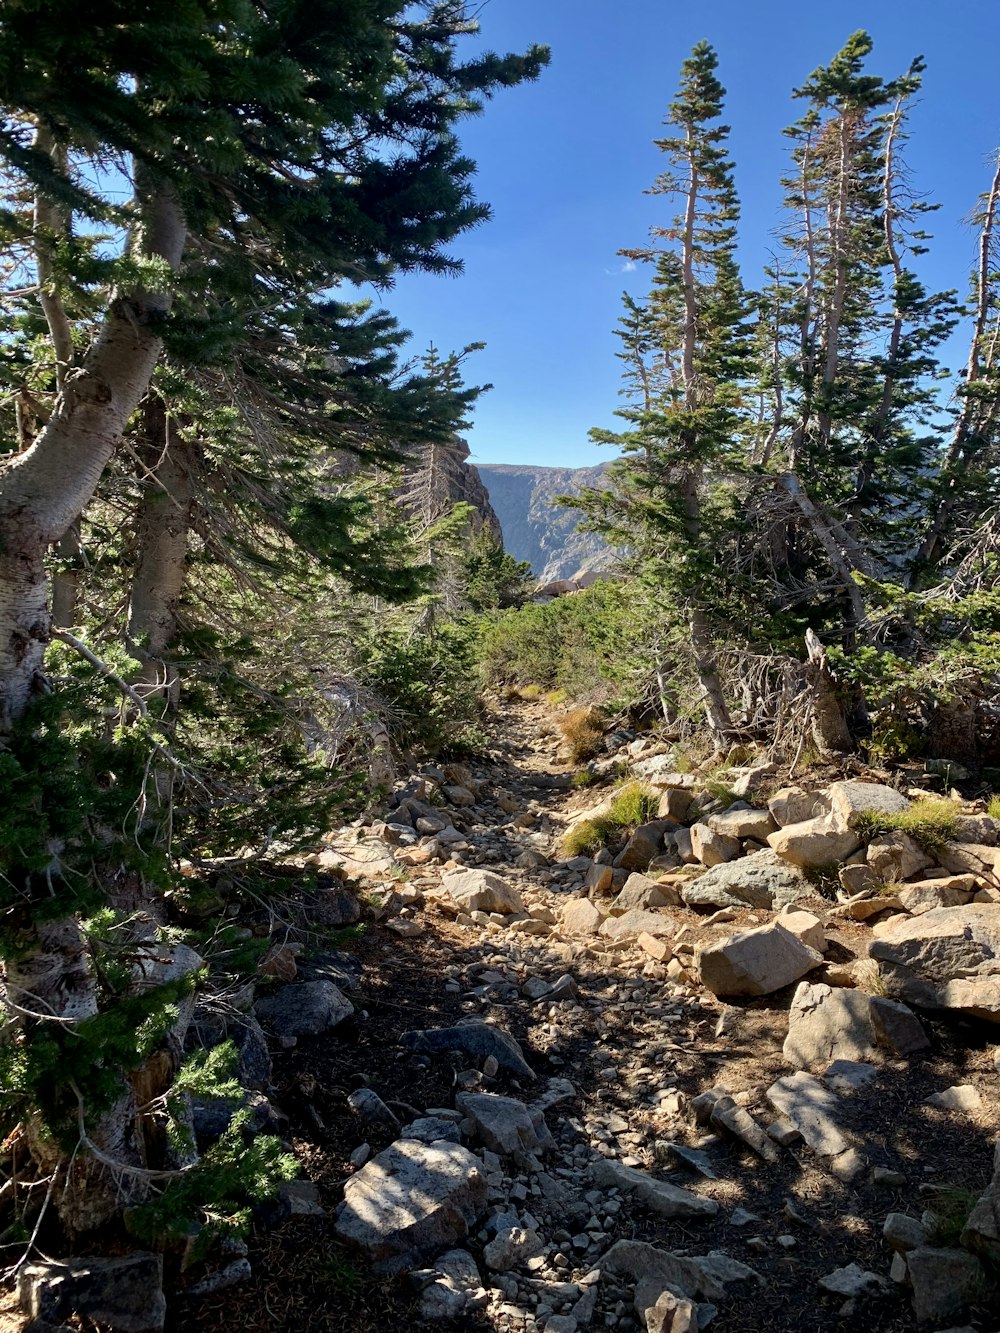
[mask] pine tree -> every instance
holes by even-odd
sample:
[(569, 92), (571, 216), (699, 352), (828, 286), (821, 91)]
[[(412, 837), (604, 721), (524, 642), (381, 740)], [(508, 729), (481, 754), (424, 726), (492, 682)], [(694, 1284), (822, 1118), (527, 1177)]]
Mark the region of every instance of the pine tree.
[(612, 490), (588, 493), (575, 503), (587, 513), (589, 525), (634, 552), (636, 566), (684, 611), (689, 642), (709, 726), (720, 748), (733, 729), (715, 663), (712, 640), (716, 613), (728, 599), (728, 576), (721, 571), (729, 506), (721, 494), (744, 465), (749, 422), (742, 394), (752, 352), (750, 308), (735, 262), (735, 243), (739, 209), (727, 147), (728, 127), (720, 123), (724, 96), (713, 49), (702, 41), (682, 65), (680, 87), (664, 121), (671, 134), (655, 141), (669, 162), (649, 193), (679, 201), (681, 210), (671, 224), (651, 228), (651, 246), (621, 251), (627, 257), (654, 265), (653, 286), (645, 303), (626, 298), (620, 334), (626, 371), (624, 393), (630, 405), (617, 412), (630, 426), (626, 432), (593, 431), (592, 439), (621, 448), (623, 457), (612, 465)]

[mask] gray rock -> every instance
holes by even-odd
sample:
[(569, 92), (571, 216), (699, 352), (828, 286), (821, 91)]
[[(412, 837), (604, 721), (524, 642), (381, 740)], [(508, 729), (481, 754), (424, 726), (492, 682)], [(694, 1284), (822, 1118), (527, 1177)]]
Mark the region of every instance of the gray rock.
[(819, 1280), (818, 1285), (824, 1290), (835, 1295), (852, 1298), (885, 1290), (888, 1286), (887, 1280), (875, 1273), (861, 1269), (857, 1264), (852, 1263), (844, 1267), (835, 1270)]
[(595, 1162), (591, 1168), (591, 1177), (596, 1185), (620, 1189), (634, 1194), (652, 1210), (667, 1218), (690, 1219), (714, 1216), (720, 1207), (714, 1200), (701, 1198), (684, 1189), (656, 1179), (645, 1172), (622, 1164), (612, 1159), (603, 1159)]
[(779, 1154), (772, 1138), (768, 1136), (744, 1108), (740, 1106), (729, 1096), (723, 1096), (715, 1100), (711, 1110), (711, 1123), (717, 1127), (727, 1131), (739, 1139), (762, 1159), (772, 1164), (778, 1161)]
[(664, 833), (670, 827), (666, 821), (655, 820), (639, 826), (630, 837), (623, 850), (615, 860), (615, 866), (623, 869), (637, 871), (645, 870), (662, 849)]
[(877, 878), (884, 881), (906, 880), (933, 864), (932, 860), (910, 835), (899, 829), (873, 838), (867, 847), (866, 862)]
[(965, 1085), (954, 1085), (927, 1098), (924, 1104), (950, 1111), (957, 1111), (967, 1114), (976, 1114), (983, 1109), (982, 1097), (975, 1085), (967, 1084)]
[(613, 871), (610, 865), (599, 864), (595, 862), (587, 872), (584, 881), (584, 887), (590, 897), (600, 897), (610, 893), (613, 881)]
[(429, 1322), (474, 1317), (486, 1307), (488, 1299), (475, 1260), (464, 1250), (452, 1249), (439, 1256), (431, 1268), (410, 1272), (409, 1277), (421, 1290), (419, 1306), (419, 1319)]
[(810, 886), (801, 869), (791, 865), (771, 850), (764, 850), (725, 864), (714, 866), (698, 878), (682, 888), (681, 895), (686, 905), (697, 908), (704, 907), (720, 908), (749, 906), (762, 909), (784, 906), (811, 892)]
[(852, 829), (857, 826), (863, 814), (889, 815), (902, 813), (909, 809), (910, 803), (908, 799), (893, 788), (879, 784), (850, 780), (832, 783), (828, 790), (832, 814), (841, 829)]
[(403, 1139), (414, 1139), (426, 1143), (432, 1143), (439, 1140), (454, 1142), (461, 1142), (459, 1123), (436, 1116), (424, 1116), (411, 1121), (400, 1130), (399, 1137)]
[(848, 1094), (856, 1092), (867, 1086), (878, 1074), (878, 1068), (873, 1064), (842, 1059), (835, 1059), (822, 1071), (822, 1081), (836, 1093)]
[(247, 1257), (240, 1257), (219, 1270), (206, 1276), (185, 1289), (185, 1294), (190, 1297), (201, 1297), (230, 1289), (250, 1279), (252, 1275), (251, 1265)]
[(617, 917), (608, 917), (601, 926), (599, 932), (601, 936), (613, 939), (644, 933), (657, 937), (674, 935), (679, 928), (676, 919), (656, 911), (632, 909)]
[(913, 1307), (919, 1324), (933, 1324), (957, 1314), (967, 1306), (986, 1297), (991, 1287), (986, 1271), (978, 1258), (964, 1249), (927, 1247), (919, 1247), (908, 1252), (906, 1259), (908, 1272), (913, 1291)]
[(916, 1017), (904, 1006), (856, 989), (832, 988), (826, 985), (802, 982), (796, 990), (789, 1013), (789, 1031), (783, 1047), (784, 1058), (797, 1069), (819, 1070), (832, 1061), (867, 1062), (881, 1057), (882, 1049), (899, 1056), (927, 1047), (929, 1043)]
[(473, 1125), (473, 1132), (481, 1143), (491, 1151), (512, 1158), (522, 1170), (538, 1170), (537, 1155), (551, 1150), (555, 1145), (542, 1114), (516, 1099), (488, 1093), (458, 1094), (456, 1105)]
[(778, 1080), (767, 1090), (766, 1096), (771, 1105), (798, 1129), (806, 1143), (820, 1156), (834, 1157), (847, 1151), (850, 1146), (835, 1120), (840, 1106), (838, 1098), (810, 1074), (799, 1072)]
[(697, 860), (709, 867), (732, 861), (740, 855), (741, 845), (737, 838), (727, 836), (714, 830), (706, 821), (702, 820), (692, 825), (689, 831), (693, 853)]
[(768, 809), (755, 809), (739, 801), (724, 812), (707, 815), (708, 826), (715, 832), (727, 837), (738, 839), (752, 838), (762, 843), (777, 826)]
[(524, 904), (518, 891), (499, 875), (484, 870), (463, 870), (447, 873), (442, 878), (442, 886), (462, 911), (470, 913), (474, 911), (494, 912), (504, 915), (524, 911)]
[(669, 1288), (693, 1300), (721, 1301), (731, 1297), (756, 1295), (764, 1280), (756, 1271), (717, 1250), (701, 1256), (690, 1256), (675, 1254), (648, 1243), (632, 1240), (619, 1240), (605, 1253), (600, 1262), (601, 1271), (628, 1277), (636, 1282), (645, 1281), (660, 1283), (660, 1290)]
[(362, 1087), (348, 1095), (347, 1101), (350, 1108), (360, 1119), (369, 1124), (381, 1124), (395, 1131), (399, 1130), (400, 1122), (395, 1114), (371, 1088)]
[(484, 1262), (493, 1272), (506, 1272), (523, 1265), (530, 1259), (540, 1254), (544, 1247), (537, 1233), (532, 1229), (516, 1225), (503, 1227), (497, 1231), (495, 1237), (486, 1244), (483, 1251)]
[(824, 960), (822, 955), (804, 944), (776, 921), (764, 926), (699, 946), (695, 956), (703, 984), (717, 996), (768, 994), (797, 980)]
[(394, 1273), (410, 1267), (465, 1238), (487, 1205), (488, 1187), (482, 1162), (461, 1145), (441, 1141), (428, 1145), (415, 1140), (400, 1140), (378, 1155), (347, 1180), (335, 1224), (336, 1235), (361, 1249), (375, 1273)]
[(17, 1276), (17, 1299), (22, 1311), (31, 1318), (58, 1323), (76, 1314), (89, 1322), (104, 1324), (119, 1333), (157, 1333), (165, 1327), (166, 1303), (162, 1289), (162, 1258), (158, 1255), (140, 1252), (125, 1257), (112, 1259), (83, 1257), (62, 1262), (35, 1262), (23, 1266)]
[(481, 1063), (491, 1056), (496, 1059), (499, 1067), (516, 1076), (533, 1080), (536, 1076), (525, 1060), (520, 1046), (512, 1036), (498, 1027), (478, 1021), (443, 1029), (414, 1030), (402, 1033), (399, 1038), (399, 1044), (412, 1051), (419, 1053), (438, 1054), (446, 1052), (457, 1052), (468, 1055)]
[(658, 819), (684, 822), (689, 813), (693, 798), (693, 791), (680, 788), (668, 788), (661, 797), (657, 813)]
[(611, 903), (608, 910), (613, 916), (619, 916), (631, 910), (655, 909), (670, 906), (679, 906), (681, 901), (680, 896), (676, 889), (668, 885), (662, 885), (644, 875), (633, 873), (629, 877), (621, 891)]
[(286, 984), (272, 994), (257, 1001), (254, 1008), (257, 1019), (284, 1044), (293, 1044), (299, 1037), (319, 1035), (335, 1027), (355, 1013), (353, 1005), (332, 982), (323, 980)]
[(904, 1253), (928, 1244), (929, 1240), (928, 1232), (921, 1221), (902, 1213), (893, 1212), (887, 1215), (883, 1227), (883, 1237), (888, 1245), (895, 1251)]
[(829, 808), (828, 799), (815, 792), (808, 792), (801, 787), (792, 786), (779, 789), (768, 801), (768, 810), (778, 827), (806, 822), (819, 815), (827, 813)]
[(994, 1022), (1000, 1022), (1000, 971), (996, 961), (1000, 954), (1000, 913), (994, 903), (972, 903), (967, 906), (935, 909), (914, 918), (893, 918), (875, 928), (876, 937), (869, 946), (869, 955), (879, 963), (894, 992), (917, 1007), (954, 1010)]
[(1000, 1264), (1000, 1142), (995, 1146), (993, 1178), (970, 1215), (960, 1237), (961, 1243), (965, 1248), (973, 1251), (995, 1266)]

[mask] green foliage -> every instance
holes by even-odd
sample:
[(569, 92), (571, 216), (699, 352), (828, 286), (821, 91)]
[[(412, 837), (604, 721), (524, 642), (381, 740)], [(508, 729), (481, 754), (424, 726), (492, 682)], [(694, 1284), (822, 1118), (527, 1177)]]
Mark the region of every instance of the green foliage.
[(839, 873), (841, 867), (839, 862), (830, 862), (803, 868), (805, 877), (820, 896), (835, 902), (840, 888)]
[(223, 1135), (207, 1149), (198, 1163), (170, 1182), (160, 1196), (129, 1211), (127, 1220), (130, 1233), (145, 1246), (186, 1240), (194, 1227), (199, 1228), (192, 1258), (203, 1257), (216, 1238), (228, 1234), (245, 1235), (250, 1225), (252, 1206), (274, 1197), (281, 1182), (293, 1179), (298, 1174), (298, 1164), (292, 1155), (283, 1151), (277, 1137), (253, 1134), (249, 1110), (238, 1110)]
[(929, 798), (915, 802), (905, 811), (889, 814), (874, 812), (861, 812), (856, 825), (856, 832), (863, 841), (868, 842), (880, 835), (894, 831), (903, 831), (911, 837), (927, 852), (936, 853), (954, 838), (957, 827), (958, 810), (952, 802)]
[(656, 793), (638, 783), (630, 783), (613, 794), (607, 811), (581, 822), (568, 831), (563, 840), (563, 846), (567, 856), (592, 855), (603, 847), (609, 846), (621, 840), (622, 835), (655, 817), (658, 805)]
[(458, 621), (442, 624), (429, 633), (420, 633), (411, 627), (382, 623), (357, 649), (360, 659), (359, 679), (382, 701), (399, 744), (429, 756), (473, 750), (483, 741), (477, 725), (479, 712), (473, 626)]
[(478, 612), (521, 605), (526, 598), (533, 579), (529, 562), (517, 562), (485, 526), (469, 545), (462, 562), (461, 577), (464, 600), (472, 611)]
[(979, 1193), (954, 1185), (946, 1185), (935, 1188), (931, 1210), (934, 1220), (930, 1242), (936, 1246), (953, 1247), (959, 1245), (961, 1234), (980, 1197)]
[(987, 812), (990, 817), (994, 819), (1000, 820), (1000, 795), (994, 794), (990, 796), (987, 806)]
[[(596, 775), (588, 769), (579, 769), (572, 775), (572, 784), (573, 788), (579, 790), (588, 788), (596, 784), (598, 780)], [(1000, 806), (1000, 800), (997, 805)]]

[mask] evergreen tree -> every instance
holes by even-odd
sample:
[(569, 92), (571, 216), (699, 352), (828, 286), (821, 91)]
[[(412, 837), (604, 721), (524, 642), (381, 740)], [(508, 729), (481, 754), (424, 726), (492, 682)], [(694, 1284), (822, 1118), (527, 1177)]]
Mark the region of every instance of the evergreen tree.
[(636, 566), (682, 608), (709, 726), (720, 747), (733, 728), (715, 664), (712, 637), (718, 614), (729, 600), (728, 575), (721, 573), (730, 511), (724, 493), (744, 466), (749, 423), (742, 392), (752, 354), (750, 310), (734, 257), (739, 208), (728, 151), (728, 127), (720, 123), (724, 96), (714, 50), (703, 41), (682, 66), (680, 88), (665, 120), (670, 135), (655, 141), (669, 163), (649, 192), (678, 201), (681, 210), (671, 223), (652, 227), (650, 246), (621, 253), (654, 266), (653, 286), (645, 303), (626, 298), (621, 328), (627, 405), (617, 413), (630, 425), (625, 432), (593, 431), (592, 439), (619, 447), (623, 457), (612, 465), (613, 484), (609, 492), (593, 491), (574, 501), (588, 515), (588, 525), (633, 552)]

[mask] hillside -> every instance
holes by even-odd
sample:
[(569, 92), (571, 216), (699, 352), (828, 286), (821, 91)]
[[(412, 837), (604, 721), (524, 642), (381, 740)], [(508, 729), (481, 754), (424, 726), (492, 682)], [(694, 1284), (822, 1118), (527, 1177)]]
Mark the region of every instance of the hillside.
[(605, 568), (614, 560), (613, 553), (597, 534), (577, 532), (578, 511), (553, 507), (556, 497), (590, 486), (606, 485), (607, 464), (588, 468), (567, 468), (504, 464), (500, 465), (475, 465), (489, 491), (489, 500), (500, 521), (505, 547), (516, 559), (528, 561), (541, 582), (573, 577), (589, 571)]

